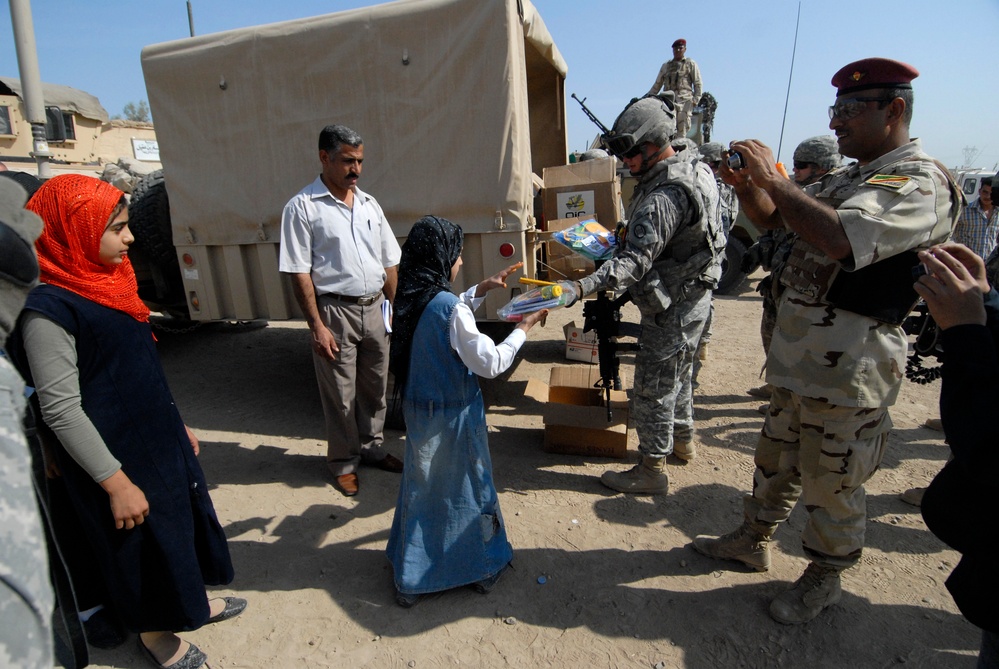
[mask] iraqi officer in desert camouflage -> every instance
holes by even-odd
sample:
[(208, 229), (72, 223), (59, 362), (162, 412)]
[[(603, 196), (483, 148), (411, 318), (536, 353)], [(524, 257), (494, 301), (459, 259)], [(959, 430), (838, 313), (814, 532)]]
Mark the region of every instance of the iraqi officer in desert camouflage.
[(629, 493), (662, 494), (669, 488), (664, 459), (672, 452), (687, 460), (695, 457), (691, 390), (691, 363), (709, 309), (711, 292), (720, 277), (724, 240), (718, 209), (718, 190), (709, 168), (700, 161), (696, 150), (675, 151), (671, 144), (676, 132), (675, 110), (671, 93), (661, 96), (646, 96), (628, 105), (615, 121), (612, 131), (602, 139), (609, 150), (623, 160), (638, 182), (627, 212), (628, 226), (613, 258), (579, 282), (581, 296), (604, 290), (628, 290), (641, 315), (640, 349), (636, 357), (632, 416), (639, 439), (640, 463), (626, 472), (606, 471), (600, 481), (614, 490)]
[(919, 141), (908, 136), (913, 104), (912, 81), (919, 73), (909, 65), (878, 57), (850, 63), (832, 77), (838, 96), (830, 111), (830, 128), (836, 134), (840, 153), (858, 162), (829, 174), (803, 190), (776, 171), (772, 151), (755, 139), (732, 143), (746, 167), (735, 172), (723, 166), (723, 178), (734, 185), (744, 211), (754, 223), (766, 229), (786, 225), (799, 236), (779, 280), (785, 287), (767, 360), (767, 381), (775, 388), (756, 451), (753, 492), (745, 497), (743, 525), (718, 539), (699, 535), (692, 546), (710, 557), (733, 559), (762, 572), (770, 567), (769, 543), (779, 523), (785, 521), (800, 498), (809, 514), (801, 539), (809, 565), (793, 587), (771, 601), (770, 615), (784, 624), (805, 623), (841, 598), (840, 572), (858, 562), (863, 548), (866, 513), (864, 484), (880, 465), (892, 424), (887, 410), (895, 401), (903, 378), (907, 341), (900, 324), (917, 297), (911, 290), (913, 268), (920, 264), (913, 251), (946, 240), (962, 206), (962, 197), (943, 167), (923, 152)]
[[(761, 323), (761, 336), (764, 352), (768, 353), (777, 314), (777, 303), (784, 288), (777, 279), (789, 255), (795, 235), (784, 227), (765, 231), (747, 252), (743, 269), (749, 272), (748, 264), (761, 265), (768, 273), (756, 286), (763, 299), (763, 307)], [(838, 143), (835, 137), (829, 134), (806, 138), (796, 148), (793, 155), (793, 181), (802, 188), (817, 182), (827, 173), (840, 166), (842, 158), (838, 151)], [(772, 390), (768, 383), (748, 390), (750, 395), (769, 400)], [(764, 411), (768, 405), (763, 405), (760, 409)]]

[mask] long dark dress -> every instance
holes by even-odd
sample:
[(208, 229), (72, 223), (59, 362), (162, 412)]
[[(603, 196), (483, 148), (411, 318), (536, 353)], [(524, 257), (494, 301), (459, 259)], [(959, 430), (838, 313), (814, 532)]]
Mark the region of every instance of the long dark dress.
[[(230, 583), (234, 575), (226, 540), (209, 497), (206, 481), (172, 397), (156, 351), (150, 326), (123, 313), (97, 304), (62, 288), (42, 284), (31, 292), (24, 310), (40, 312), (76, 338), (82, 407), (129, 479), (143, 491), (151, 509), (144, 523), (131, 530), (116, 530), (107, 493), (60, 447), (55, 453), (77, 518), (89, 541), (89, 547), (69, 547), (73, 550), (91, 549), (100, 567), (108, 603), (132, 631), (180, 631), (200, 628), (210, 615), (204, 586)], [(7, 343), (24, 376), (30, 377), (19, 332)]]

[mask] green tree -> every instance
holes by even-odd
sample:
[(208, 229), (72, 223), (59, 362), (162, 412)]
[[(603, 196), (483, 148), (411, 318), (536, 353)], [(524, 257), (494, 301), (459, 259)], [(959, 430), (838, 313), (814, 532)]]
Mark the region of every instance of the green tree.
[(137, 104), (132, 102), (125, 104), (123, 111), (125, 120), (140, 122), (150, 122), (150, 111), (147, 102), (141, 99)]

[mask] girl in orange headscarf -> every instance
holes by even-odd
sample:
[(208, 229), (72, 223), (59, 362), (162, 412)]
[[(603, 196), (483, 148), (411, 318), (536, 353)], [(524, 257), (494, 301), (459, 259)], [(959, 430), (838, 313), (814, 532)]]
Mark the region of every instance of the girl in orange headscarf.
[(88, 545), (73, 550), (91, 550), (102, 577), (104, 603), (126, 626), (139, 633), (139, 645), (159, 667), (191, 669), (204, 665), (206, 655), (174, 633), (232, 617), (244, 610), (245, 600), (229, 597), (209, 600), (204, 587), (229, 583), (234, 575), (226, 541), (209, 496), (204, 476), (196, 458), (199, 442), (180, 419), (155, 350), (148, 309), (138, 297), (135, 275), (127, 256), (132, 238), (124, 195), (110, 184), (82, 175), (59, 175), (42, 185), (26, 206), (44, 219), (46, 227), (36, 244), (42, 284), (32, 290), (9, 348), (24, 375), (37, 390), (43, 420), (59, 439), (53, 455)]

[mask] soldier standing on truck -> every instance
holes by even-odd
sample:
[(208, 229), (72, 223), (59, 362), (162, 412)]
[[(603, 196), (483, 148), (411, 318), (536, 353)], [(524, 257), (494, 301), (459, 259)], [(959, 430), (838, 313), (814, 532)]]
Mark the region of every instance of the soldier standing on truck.
[(841, 154), (858, 161), (850, 167), (832, 172), (803, 190), (777, 171), (772, 150), (755, 139), (736, 142), (720, 174), (735, 187), (743, 210), (760, 228), (788, 227), (798, 235), (779, 281), (784, 285), (767, 363), (767, 380), (774, 386), (771, 403), (756, 449), (752, 491), (744, 499), (744, 521), (735, 531), (720, 537), (697, 536), (692, 547), (707, 556), (734, 560), (761, 572), (770, 569), (770, 540), (800, 499), (809, 516), (800, 537), (809, 564), (794, 585), (771, 601), (770, 616), (783, 624), (806, 623), (842, 597), (840, 572), (860, 562), (864, 545), (866, 502), (864, 485), (881, 464), (892, 423), (887, 411), (897, 398), (905, 366), (907, 339), (900, 325), (915, 302), (912, 270), (920, 265), (916, 251), (947, 240), (964, 199), (944, 167), (922, 151), (921, 142), (909, 136), (913, 99), (911, 81), (919, 75), (912, 66), (883, 58), (870, 58), (845, 65), (831, 78), (838, 95), (828, 112)]
[(677, 131), (672, 95), (644, 97), (626, 107), (615, 122), (611, 133), (604, 136), (604, 143), (639, 180), (628, 210), (628, 225), (612, 259), (578, 283), (580, 297), (601, 290), (628, 290), (641, 314), (640, 350), (636, 354), (633, 411), (641, 455), (639, 464), (624, 472), (605, 471), (600, 480), (614, 490), (629, 493), (662, 494), (669, 490), (664, 460), (672, 451), (687, 461), (695, 455), (691, 386), (692, 359), (709, 310), (711, 293), (721, 275), (720, 256), (725, 250), (718, 209), (718, 190), (709, 168), (700, 161), (697, 151), (675, 152), (670, 143)]
[(673, 91), (676, 104), (676, 137), (686, 137), (689, 130), (693, 107), (699, 103), (703, 89), (699, 69), (695, 61), (686, 57), (686, 39), (678, 39), (672, 44), (673, 58), (662, 65), (655, 82), (647, 95), (654, 95), (661, 91)]
[(363, 164), (363, 140), (356, 132), (342, 125), (329, 125), (321, 131), (318, 144), (322, 173), (288, 202), (282, 213), (279, 271), (291, 274), (295, 296), (312, 333), (312, 353), (325, 419), (328, 446), (327, 463), (337, 488), (346, 496), (353, 496), (360, 490), (357, 469), (362, 462), (398, 474), (403, 463), (383, 449), (389, 347), (388, 314), (395, 295), (401, 250), (377, 200), (356, 187)]

